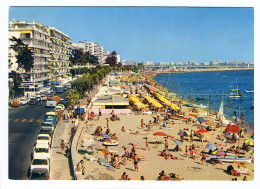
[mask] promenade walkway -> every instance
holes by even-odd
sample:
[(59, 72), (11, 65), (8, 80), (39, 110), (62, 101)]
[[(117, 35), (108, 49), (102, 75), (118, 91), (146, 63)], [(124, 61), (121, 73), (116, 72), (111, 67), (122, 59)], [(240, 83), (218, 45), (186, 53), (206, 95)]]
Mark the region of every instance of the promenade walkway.
[[(61, 120), (61, 122), (57, 125), (53, 138), (52, 142), (50, 166), (50, 180), (72, 180), (73, 178), (73, 173), (70, 172), (70, 166), (69, 168), (70, 160), (70, 159), (65, 156), (66, 155), (61, 154), (61, 150), (60, 145), (62, 138), (67, 146), (67, 144), (71, 135), (71, 128), (73, 127), (73, 123), (69, 122), (65, 120)], [(65, 114), (67, 114), (67, 110), (65, 110)]]
[[(67, 156), (61, 154), (61, 150), (60, 145), (62, 138), (64, 141), (66, 146), (68, 144), (71, 134), (71, 129), (74, 125), (75, 124), (71, 122), (67, 122), (67, 120), (61, 120), (61, 121), (57, 126), (53, 137), (52, 144), (51, 152), (50, 157), (51, 155), (50, 166), (50, 180), (74, 180), (73, 175), (72, 164), (70, 167), (70, 159), (66, 157)], [(92, 99), (94, 97), (98, 90), (98, 86), (93, 87), (95, 88), (87, 95)], [(83, 105), (87, 105), (87, 97), (84, 98), (80, 100)], [(79, 125), (83, 125), (83, 121), (79, 120)], [(68, 111), (66, 110), (64, 111), (65, 115), (66, 115)], [(76, 153), (78, 152), (73, 152)]]

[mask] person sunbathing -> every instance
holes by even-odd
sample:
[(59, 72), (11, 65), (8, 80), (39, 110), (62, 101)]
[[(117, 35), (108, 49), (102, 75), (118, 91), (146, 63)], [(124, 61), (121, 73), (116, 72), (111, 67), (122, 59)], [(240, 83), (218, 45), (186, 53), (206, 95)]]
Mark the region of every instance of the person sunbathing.
[(166, 152), (166, 150), (163, 150), (160, 155), (164, 157), (166, 160), (168, 157), (168, 156)]
[(118, 140), (118, 138), (115, 133), (111, 136), (111, 139), (116, 140)]

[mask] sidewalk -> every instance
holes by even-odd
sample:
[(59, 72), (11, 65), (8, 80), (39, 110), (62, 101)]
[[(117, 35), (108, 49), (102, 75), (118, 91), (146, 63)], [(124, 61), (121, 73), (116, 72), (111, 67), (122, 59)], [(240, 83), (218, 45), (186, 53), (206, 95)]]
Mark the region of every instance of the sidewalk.
[[(61, 150), (60, 145), (62, 139), (64, 140), (66, 147), (71, 135), (71, 128), (73, 125), (70, 120), (69, 124), (66, 120), (61, 120), (61, 122), (57, 125), (52, 141), (52, 145), (50, 157), (50, 180), (72, 180), (73, 176), (71, 175), (70, 170), (69, 163), (70, 165), (70, 159), (66, 157), (67, 156), (61, 154)], [(65, 115), (67, 112), (67, 110), (65, 110)]]
[[(71, 135), (71, 129), (74, 125), (71, 121), (71, 119), (69, 123), (65, 120), (61, 120), (61, 122), (57, 125), (52, 141), (52, 146), (50, 156), (51, 156), (50, 161), (50, 180), (71, 180), (73, 179), (73, 175), (72, 164), (70, 168), (69, 164), (71, 163), (69, 159), (65, 156), (61, 154), (61, 150), (60, 145), (62, 139), (64, 140), (66, 147)], [(97, 92), (99, 88), (98, 86), (95, 86), (88, 96), (89, 97), (93, 98)], [(86, 97), (82, 99), (81, 98), (81, 103), (85, 105), (87, 104), (87, 97)], [(64, 111), (65, 115), (66, 115), (68, 111), (66, 110)], [(80, 124), (84, 121), (79, 120)]]

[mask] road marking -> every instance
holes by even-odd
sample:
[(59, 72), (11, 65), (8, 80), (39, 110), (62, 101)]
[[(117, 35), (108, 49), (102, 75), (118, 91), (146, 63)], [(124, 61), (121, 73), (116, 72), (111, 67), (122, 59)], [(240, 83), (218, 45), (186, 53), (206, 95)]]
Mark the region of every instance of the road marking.
[(16, 122), (20, 119), (16, 119), (16, 120), (13, 121)]
[(25, 119), (24, 119), (20, 122), (25, 122), (27, 120)]
[(38, 123), (41, 122), (41, 119), (38, 119), (37, 121)]
[(30, 119), (29, 122), (33, 122), (34, 120), (35, 119)]

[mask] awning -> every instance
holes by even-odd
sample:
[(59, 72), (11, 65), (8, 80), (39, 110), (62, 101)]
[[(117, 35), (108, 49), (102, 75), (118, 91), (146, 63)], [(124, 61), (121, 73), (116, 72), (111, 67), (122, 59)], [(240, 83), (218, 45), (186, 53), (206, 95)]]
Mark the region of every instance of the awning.
[(31, 30), (23, 30), (22, 29), (21, 34), (30, 34), (31, 32)]

